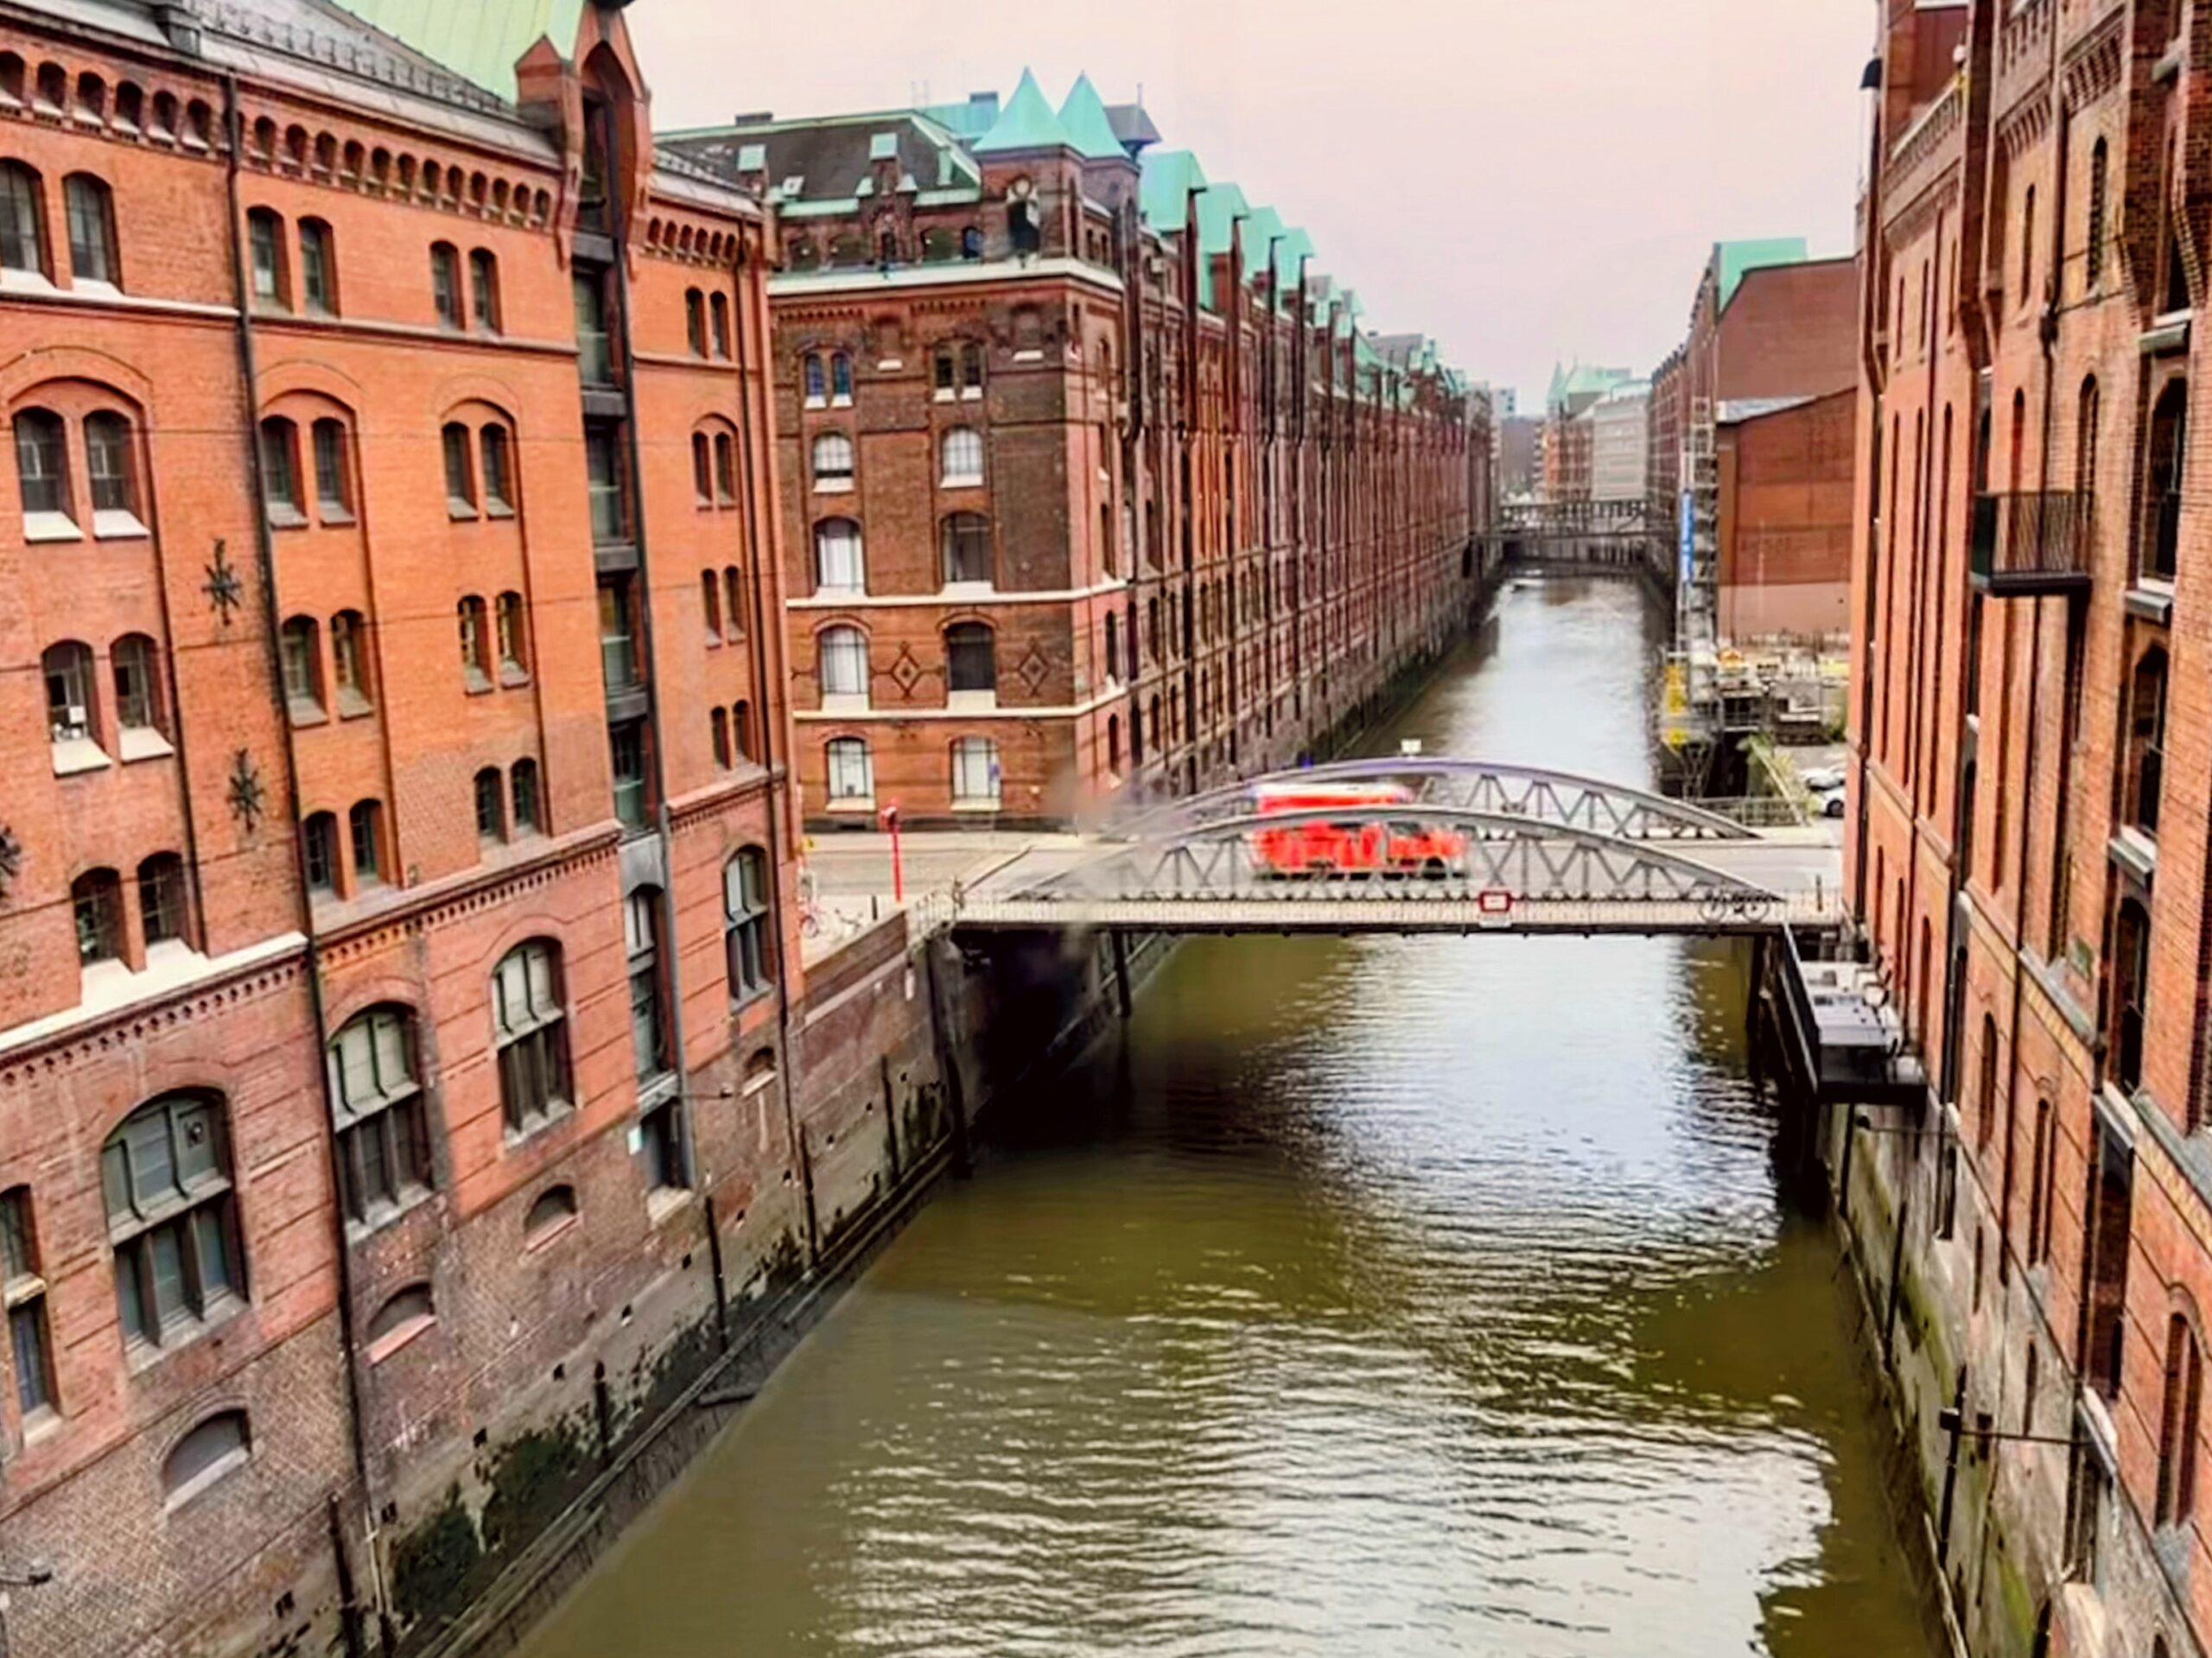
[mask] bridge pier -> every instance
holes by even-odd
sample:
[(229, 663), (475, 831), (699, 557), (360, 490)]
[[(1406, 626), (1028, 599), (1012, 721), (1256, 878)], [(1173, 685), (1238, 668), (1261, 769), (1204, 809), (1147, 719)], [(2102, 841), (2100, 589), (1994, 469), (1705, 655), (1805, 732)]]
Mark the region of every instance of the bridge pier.
[(1133, 996), (1126, 931), (1116, 928), (1110, 934), (1118, 1013), (1121, 1019), (1125, 1023), (1130, 1020), (1133, 1011)]

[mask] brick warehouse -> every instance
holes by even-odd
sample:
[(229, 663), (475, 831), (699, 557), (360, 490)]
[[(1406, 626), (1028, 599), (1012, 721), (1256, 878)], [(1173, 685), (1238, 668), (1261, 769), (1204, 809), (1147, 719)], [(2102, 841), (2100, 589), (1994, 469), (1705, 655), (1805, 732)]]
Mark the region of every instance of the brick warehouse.
[(1370, 334), (1355, 295), (1319, 274), (1310, 238), (1180, 151), (1163, 151), (1141, 107), (1107, 107), (1084, 78), (1056, 111), (1027, 75), (1012, 98), (813, 120), (742, 118), (728, 127), (664, 136), (664, 143), (776, 206), (784, 257), (771, 286), (798, 768), (810, 823), (862, 823), (894, 804), (909, 821), (1065, 822), (1117, 796), (1181, 793), (1294, 762), (1446, 633), (1467, 603), (1471, 480), (1489, 461), (1468, 443), (1466, 389), (1422, 337)]
[(13, 757), (0, 812), (0, 1263), (10, 1331), (0, 1405), (0, 1572), (44, 1562), (53, 1579), (11, 1596), (0, 1642), (22, 1655), (325, 1650), (429, 1633), (581, 1477), (575, 1435), (535, 1424), (626, 1420), (703, 1307), (815, 1232), (813, 1170), (799, 1221), (789, 1030), (801, 994), (769, 389), (766, 216), (746, 194), (657, 149), (620, 9), (575, 0), (499, 11), (465, 76), (320, 0), (0, 0), (0, 391), (14, 461), (0, 475), (0, 723)]
[(2208, 813), (2211, 813), (2212, 460), (2195, 405), (2196, 313), (2212, 254), (2212, 8), (2193, 0), (1988, 0), (1939, 7), (1885, 0), (1880, 8), (1859, 321), (1850, 869), (1855, 902), (1929, 1084), (1928, 1134), (1863, 1140), (1860, 1156), (1880, 1177), (1874, 1210), (1911, 1242), (1928, 1341), (1904, 1372), (1923, 1457), (1941, 1470), (1936, 1407), (1957, 1400), (1985, 1435), (1967, 1457), (1943, 1575), (1975, 1652), (2202, 1654), (2212, 1635), (2212, 1562), (2206, 1558), (2202, 1378), (2212, 1301)]

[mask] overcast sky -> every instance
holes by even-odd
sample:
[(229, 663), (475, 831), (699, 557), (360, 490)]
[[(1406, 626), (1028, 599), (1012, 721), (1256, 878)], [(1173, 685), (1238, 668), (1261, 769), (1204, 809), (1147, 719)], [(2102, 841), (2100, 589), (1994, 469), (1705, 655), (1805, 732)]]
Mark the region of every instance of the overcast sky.
[(651, 0), (629, 12), (660, 127), (707, 124), (764, 108), (785, 118), (955, 100), (983, 87), (1007, 95), (1027, 65), (1056, 103), (1084, 69), (1110, 103), (1142, 98), (1169, 146), (1195, 149), (1212, 180), (1230, 180), (1313, 234), (1324, 269), (1360, 291), (1371, 327), (1429, 332), (1465, 372), (1539, 397), (1556, 358), (1648, 369), (1681, 337), (1701, 260), (1714, 239), (1804, 234), (1818, 253), (1847, 253), (1866, 111), (1858, 86), (1877, 21), (1870, 0)]

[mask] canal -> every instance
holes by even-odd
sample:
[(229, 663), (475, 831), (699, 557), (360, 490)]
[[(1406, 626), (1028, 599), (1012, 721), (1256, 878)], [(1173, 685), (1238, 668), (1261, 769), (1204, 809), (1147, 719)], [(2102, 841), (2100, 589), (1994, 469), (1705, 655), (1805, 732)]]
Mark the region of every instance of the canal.
[[(1881, 1490), (1885, 1446), (1852, 1339), (1852, 1285), (1824, 1229), (1789, 1212), (1770, 1160), (1776, 1114), (1746, 1073), (1744, 952), (1673, 940), (1206, 940), (1183, 947), (1145, 991), (1128, 1033), (1063, 1086), (1010, 1104), (980, 1172), (928, 1206), (735, 1424), (538, 1633), (530, 1658), (783, 1655), (1530, 1655), (1923, 1658), (1933, 1652)], [(1645, 716), (1656, 625), (1628, 583), (1506, 588), (1487, 628), (1377, 741), (1648, 779)]]

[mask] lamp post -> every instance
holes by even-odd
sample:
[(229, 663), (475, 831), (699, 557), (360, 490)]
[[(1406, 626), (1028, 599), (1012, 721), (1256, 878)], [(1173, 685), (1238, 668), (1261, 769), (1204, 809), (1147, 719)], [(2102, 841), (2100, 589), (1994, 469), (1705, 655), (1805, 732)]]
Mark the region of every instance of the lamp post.
[[(889, 835), (894, 905), (903, 904), (903, 870), (899, 807), (894, 804), (883, 808), (880, 815), (880, 822)], [(4, 1653), (0, 1653), (0, 1658), (5, 1658)]]

